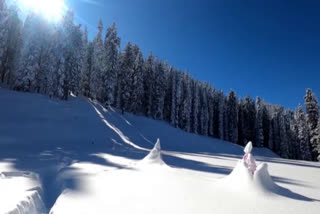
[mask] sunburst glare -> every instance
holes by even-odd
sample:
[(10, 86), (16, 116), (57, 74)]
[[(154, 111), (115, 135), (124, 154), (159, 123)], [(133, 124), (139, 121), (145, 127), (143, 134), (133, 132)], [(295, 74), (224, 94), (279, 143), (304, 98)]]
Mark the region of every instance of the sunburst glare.
[(65, 10), (66, 10), (66, 6), (64, 0), (19, 0), (20, 5), (23, 10), (32, 11), (38, 13), (40, 13), (49, 20), (52, 21), (59, 21), (63, 15)]

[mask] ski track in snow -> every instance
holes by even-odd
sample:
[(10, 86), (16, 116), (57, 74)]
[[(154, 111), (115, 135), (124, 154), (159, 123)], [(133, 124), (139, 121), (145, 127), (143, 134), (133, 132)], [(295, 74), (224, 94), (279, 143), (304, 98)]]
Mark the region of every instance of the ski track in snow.
[[(130, 114), (121, 115), (114, 109), (106, 109), (98, 103), (82, 98), (71, 97), (69, 101), (50, 100), (45, 96), (0, 89), (0, 213), (103, 213), (107, 212), (114, 213), (236, 213), (276, 213), (317, 213), (320, 208), (320, 181), (319, 163), (315, 163), (282, 159), (267, 149), (254, 149), (254, 154), (259, 165), (264, 161), (268, 166), (260, 165), (261, 171), (258, 178), (249, 177), (238, 162), (243, 154), (243, 147), (215, 139), (187, 133), (176, 129), (164, 122)], [(153, 148), (157, 138), (160, 138), (161, 146)]]

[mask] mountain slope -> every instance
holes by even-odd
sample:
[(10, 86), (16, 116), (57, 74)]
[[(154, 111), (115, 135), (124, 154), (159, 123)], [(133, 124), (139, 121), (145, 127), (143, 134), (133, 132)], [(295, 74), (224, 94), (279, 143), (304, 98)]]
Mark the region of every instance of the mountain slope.
[[(99, 213), (109, 211), (113, 213), (184, 213), (232, 213), (235, 209), (240, 213), (268, 213), (278, 208), (283, 213), (315, 213), (320, 207), (319, 163), (285, 160), (280, 158), (267, 149), (255, 149), (254, 154), (259, 161), (267, 162), (272, 179), (279, 185), (289, 191), (256, 196), (254, 193), (235, 193), (224, 185), (217, 186), (218, 179), (230, 174), (243, 154), (243, 147), (215, 139), (188, 133), (174, 128), (164, 122), (130, 114), (121, 115), (114, 109), (107, 110), (100, 105), (83, 97), (77, 98), (73, 97), (68, 101), (51, 100), (45, 96), (0, 89), (0, 162), (1, 170), (0, 186), (10, 179), (26, 178), (29, 184), (14, 191), (27, 192), (33, 189), (40, 199), (35, 202), (26, 194), (25, 198), (10, 197), (11, 207), (6, 208), (8, 212), (16, 209), (17, 205), (23, 201), (26, 208), (37, 205), (33, 212), (42, 213), (45, 205), (47, 213), (52, 208), (51, 213), (65, 213), (72, 210), (76, 213)], [(158, 137), (161, 141), (162, 155), (165, 165), (149, 164), (141, 165), (139, 160), (145, 157), (155, 144)], [(15, 194), (0, 191), (0, 199), (7, 201), (6, 196)], [(250, 201), (254, 199), (261, 202), (252, 205)], [(270, 204), (277, 208), (262, 209)], [(235, 206), (226, 206), (231, 203)]]

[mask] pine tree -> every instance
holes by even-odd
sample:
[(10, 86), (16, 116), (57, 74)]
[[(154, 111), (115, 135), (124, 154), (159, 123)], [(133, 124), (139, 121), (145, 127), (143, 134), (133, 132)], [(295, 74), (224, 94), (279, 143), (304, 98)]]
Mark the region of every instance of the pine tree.
[(134, 63), (134, 69), (132, 91), (132, 96), (131, 111), (136, 114), (139, 113), (137, 112), (142, 113), (143, 112), (142, 105), (143, 107), (144, 89), (144, 61), (142, 53), (138, 46), (134, 46), (134, 49), (138, 49), (135, 51), (137, 52), (136, 57)]
[(294, 128), (295, 121), (294, 116), (294, 112), (290, 110), (285, 110), (284, 118), (285, 122), (286, 133), (288, 152), (288, 158), (291, 159), (296, 159), (296, 146), (297, 136)]
[(106, 56), (104, 60), (105, 60), (105, 64), (104, 62), (105, 67), (103, 70), (102, 78), (103, 84), (104, 93), (103, 94), (103, 103), (104, 101), (107, 106), (109, 106), (114, 103), (115, 84), (117, 75), (119, 68), (119, 62), (118, 62), (120, 50), (120, 39), (117, 34), (117, 28), (115, 23), (113, 23), (107, 30), (107, 32), (104, 45), (105, 45), (105, 52)]
[(88, 32), (87, 27), (85, 27), (82, 39), (82, 43), (83, 45), (81, 50), (80, 51), (80, 65), (81, 67), (79, 89), (80, 87), (80, 93), (84, 95), (85, 96), (89, 96), (90, 86), (90, 73), (91, 71), (89, 61), (90, 63), (90, 49), (88, 37)]
[(319, 119), (319, 105), (316, 97), (315, 94), (313, 94), (311, 89), (307, 89), (305, 97), (306, 115), (307, 124), (308, 124), (310, 132), (310, 140), (312, 152), (312, 160), (316, 161), (319, 154), (317, 150), (318, 146), (317, 137), (318, 134), (316, 128), (317, 130), (317, 126)]
[[(65, 76), (63, 84), (63, 99), (67, 100), (70, 92), (72, 92), (77, 95), (79, 90), (79, 85), (78, 83), (80, 78), (81, 66), (81, 53), (82, 45), (82, 33), (80, 29), (81, 26), (75, 26), (73, 21), (74, 19), (74, 15), (72, 11), (68, 11), (64, 17), (62, 23), (62, 27), (65, 40), (64, 41), (64, 47), (63, 51), (64, 59)], [(79, 51), (73, 51), (77, 49)]]
[(167, 85), (165, 98), (164, 111), (164, 120), (170, 123), (171, 124), (172, 105), (172, 101), (173, 81), (173, 68), (171, 65), (168, 69), (167, 80)]
[(287, 120), (283, 107), (281, 107), (279, 113), (278, 112), (279, 130), (280, 139), (279, 146), (279, 153), (282, 158), (289, 158), (289, 142), (287, 130), (286, 126)]
[(207, 136), (208, 134), (209, 115), (208, 108), (208, 99), (207, 90), (207, 86), (206, 84), (202, 84), (200, 89), (201, 99), (200, 116), (199, 120), (200, 122), (200, 133), (203, 135)]
[(190, 132), (191, 130), (191, 115), (192, 101), (191, 84), (191, 80), (190, 76), (188, 72), (185, 72), (183, 75), (183, 95), (182, 119), (182, 127), (184, 131)]
[(238, 122), (238, 101), (235, 93), (232, 89), (228, 96), (227, 101), (226, 111), (227, 115), (226, 114), (227, 120), (227, 124), (228, 130), (227, 128), (228, 140), (229, 140), (234, 143), (237, 143), (238, 137), (238, 126), (237, 128)]
[(209, 136), (214, 136), (215, 122), (214, 124), (215, 119), (214, 108), (214, 99), (215, 89), (210, 85), (209, 84), (208, 95), (208, 105), (209, 121), (209, 128), (208, 126), (209, 131), (208, 132)]
[(219, 130), (218, 129), (219, 139), (224, 139), (225, 137), (224, 133), (225, 127), (225, 118), (224, 120), (225, 113), (224, 115), (225, 109), (225, 99), (223, 91), (219, 91), (217, 95), (217, 100), (218, 116), (219, 120), (218, 118)]
[(50, 80), (51, 78), (50, 88), (52, 96), (57, 97), (61, 99), (63, 99), (64, 95), (64, 84), (66, 76), (65, 73), (65, 57), (62, 51), (65, 47), (64, 43), (65, 39), (64, 32), (63, 34), (63, 30), (60, 26), (56, 32), (53, 50), (54, 65), (50, 72)]
[(295, 159), (301, 159), (300, 156), (300, 148), (298, 136), (299, 130), (298, 131), (298, 126), (297, 122), (295, 118), (293, 118), (291, 125), (290, 123), (291, 131), (291, 139), (293, 148), (292, 149), (292, 158)]
[(256, 113), (255, 102), (248, 96), (246, 96), (244, 100), (243, 107), (243, 119), (244, 123), (243, 124), (243, 135), (245, 143), (249, 141), (251, 141), (255, 144), (256, 135), (255, 134), (255, 123)]
[(167, 78), (166, 74), (168, 70), (168, 67), (166, 62), (161, 62), (160, 63), (158, 59), (156, 59), (155, 66), (155, 80), (154, 91), (152, 104), (152, 110), (153, 118), (159, 120), (163, 120), (164, 102), (166, 90), (167, 85), (166, 87)]
[[(2, 57), (0, 57), (0, 81), (8, 85), (12, 84), (14, 72), (17, 68), (19, 52), (21, 48), (22, 44), (21, 38), (22, 28), (22, 22), (19, 17), (17, 4), (13, 3), (9, 9), (8, 14), (8, 19), (4, 18), (0, 18), (0, 32), (0, 50)], [(0, 16), (4, 16), (2, 12), (0, 12)]]
[(224, 97), (224, 101), (223, 118), (223, 140), (228, 141), (230, 141), (229, 136), (230, 138), (229, 133), (229, 123), (228, 106), (228, 98), (226, 97)]
[(104, 55), (105, 57), (102, 38), (103, 26), (102, 20), (99, 21), (98, 29), (98, 33), (93, 41), (92, 65), (92, 68), (90, 80), (90, 96), (94, 99), (101, 100), (102, 95), (102, 91), (103, 85), (101, 75), (102, 77), (102, 71), (104, 67)]
[(317, 151), (319, 155), (318, 155), (317, 159), (320, 163), (320, 120), (318, 120), (318, 122), (316, 130), (316, 134), (314, 138), (314, 143), (316, 143), (317, 147)]
[(41, 16), (34, 14), (30, 14), (26, 19), (24, 24), (23, 33), (23, 46), (21, 51), (21, 55), (18, 69), (15, 75), (15, 88), (19, 90), (25, 91), (29, 91), (31, 92), (36, 90), (38, 84), (41, 79), (39, 76), (44, 76), (40, 75), (41, 69), (41, 62), (43, 50), (43, 39), (44, 39), (42, 30), (41, 26), (43, 26), (43, 21)]
[(154, 85), (154, 75), (155, 69), (154, 62), (154, 58), (151, 52), (145, 62), (145, 66), (144, 85), (144, 89), (145, 93), (144, 100), (144, 108), (145, 106), (144, 112), (147, 117), (151, 117), (152, 105), (152, 100)]
[(256, 124), (256, 146), (259, 147), (263, 147), (264, 142), (263, 127), (263, 112), (264, 104), (261, 98), (259, 97), (257, 97), (256, 106), (256, 121), (255, 126)]
[(181, 110), (182, 104), (181, 106), (182, 100), (182, 93), (183, 95), (182, 84), (183, 76), (181, 71), (179, 69), (176, 74), (176, 92), (174, 96), (176, 98), (174, 98), (176, 103), (175, 104), (175, 119), (174, 126), (178, 128), (182, 128), (180, 127), (181, 115)]
[(299, 105), (299, 106), (295, 113), (295, 118), (297, 122), (298, 130), (298, 138), (300, 146), (300, 156), (302, 160), (311, 160), (312, 158), (309, 145), (309, 129), (305, 115), (303, 111), (303, 109), (302, 105)]
[(272, 139), (273, 139), (272, 146), (272, 150), (279, 155), (281, 154), (280, 148), (281, 140), (281, 124), (280, 117), (281, 107), (279, 106), (273, 106), (272, 113), (272, 130), (273, 134)]
[(172, 72), (171, 85), (171, 95), (172, 93), (171, 100), (171, 111), (170, 120), (170, 124), (176, 127), (176, 102), (177, 84), (176, 86), (177, 80), (177, 71), (172, 68)]
[(9, 23), (9, 13), (5, 0), (0, 0), (0, 72), (1, 82), (3, 82), (4, 76), (5, 71), (4, 68), (6, 61), (6, 54), (8, 47), (9, 31), (8, 25)]
[(244, 145), (245, 141), (244, 143), (243, 129), (244, 121), (245, 123), (243, 116), (243, 109), (244, 103), (242, 99), (240, 99), (238, 105), (238, 144), (245, 146)]
[(121, 57), (120, 68), (118, 78), (118, 85), (117, 89), (118, 89), (117, 95), (118, 93), (117, 102), (117, 107), (121, 109), (123, 113), (124, 110), (129, 111), (130, 111), (130, 99), (132, 91), (131, 92), (133, 80), (132, 82), (132, 80), (134, 72), (134, 65), (135, 57), (133, 52), (133, 48), (130, 42), (128, 42), (125, 48), (124, 52)]
[(262, 117), (263, 134), (263, 140), (264, 138), (263, 145), (263, 146), (268, 147), (269, 138), (270, 134), (270, 122), (271, 124), (270, 118), (270, 114), (268, 110), (267, 105), (264, 103), (263, 102)]
[(192, 132), (197, 134), (199, 129), (199, 122), (198, 120), (200, 99), (199, 96), (199, 82), (197, 80), (193, 80), (193, 92), (192, 92), (193, 94), (192, 99), (193, 97), (192, 104)]

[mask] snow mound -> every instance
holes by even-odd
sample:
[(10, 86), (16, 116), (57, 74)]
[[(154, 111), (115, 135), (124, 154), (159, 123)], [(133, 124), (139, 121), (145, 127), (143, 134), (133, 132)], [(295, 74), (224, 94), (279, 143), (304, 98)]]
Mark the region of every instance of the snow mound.
[(154, 147), (146, 157), (142, 160), (141, 161), (142, 164), (152, 164), (165, 165), (164, 161), (162, 160), (161, 149), (160, 143), (160, 139), (158, 139)]
[(268, 165), (265, 163), (261, 163), (263, 164), (259, 164), (255, 173), (253, 177), (254, 184), (258, 190), (263, 190), (261, 191), (268, 192), (277, 193), (278, 190), (278, 186), (274, 183), (268, 171)]
[(256, 171), (252, 175), (252, 173), (246, 166), (244, 161), (240, 160), (234, 169), (231, 174), (217, 182), (220, 187), (224, 187), (230, 190), (235, 192), (248, 193), (259, 193), (268, 194), (273, 193), (277, 194), (279, 188), (274, 182), (269, 174), (268, 169), (268, 164), (264, 163), (259, 164)]

